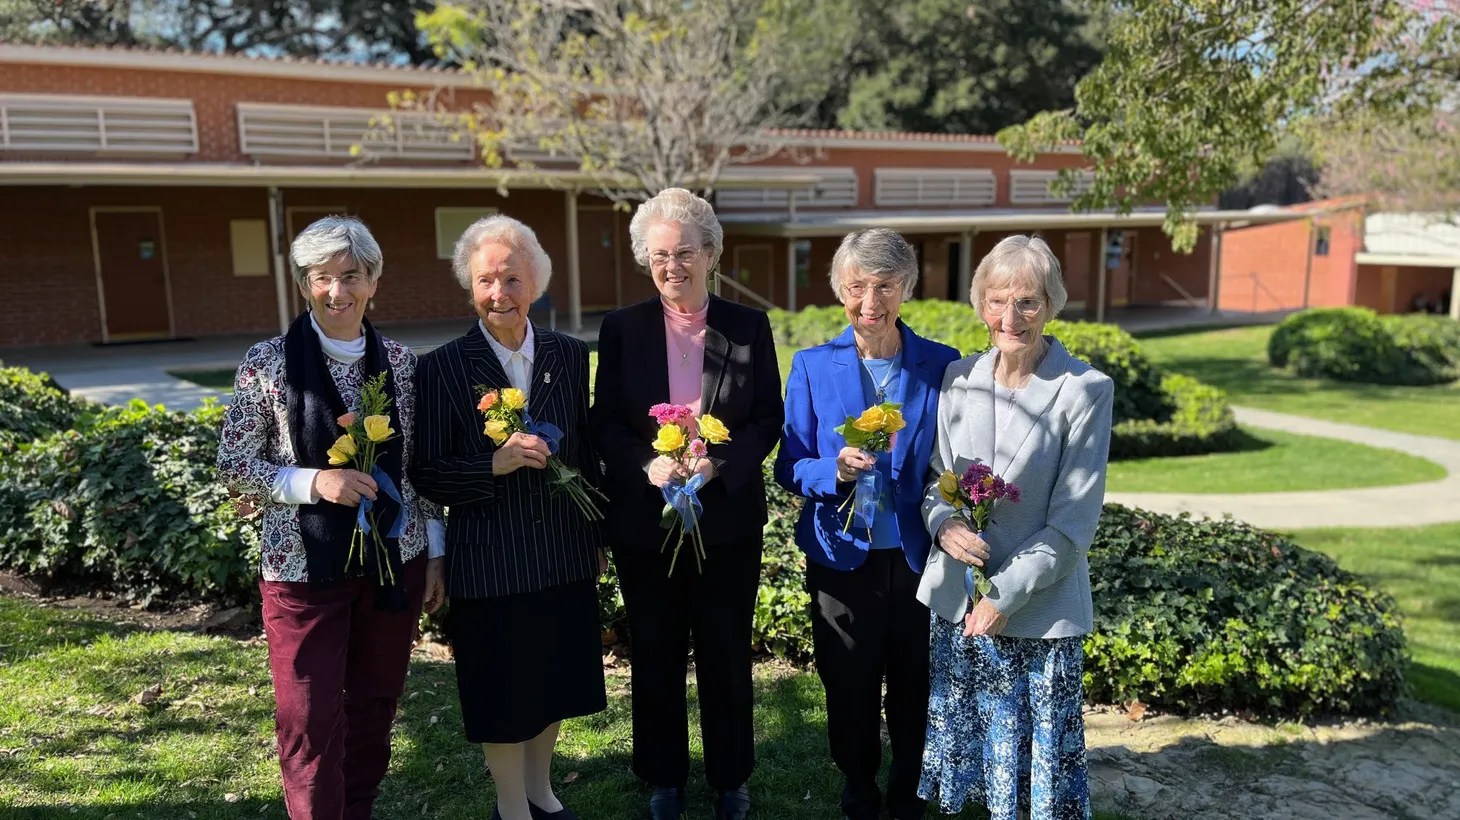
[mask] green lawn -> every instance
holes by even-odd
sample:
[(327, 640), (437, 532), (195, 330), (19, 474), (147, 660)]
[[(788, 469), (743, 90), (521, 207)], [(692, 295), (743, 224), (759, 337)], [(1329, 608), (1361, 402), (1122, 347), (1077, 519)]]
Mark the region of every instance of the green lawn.
[(1266, 346), (1272, 326), (1147, 334), (1140, 337), (1140, 343), (1155, 363), (1170, 371), (1184, 373), (1227, 391), (1233, 404), (1403, 432), (1460, 439), (1460, 382), (1433, 387), (1398, 387), (1298, 378), (1267, 365)]
[(1142, 459), (1110, 462), (1106, 488), (1111, 492), (1249, 493), (1301, 490), (1326, 490), (1401, 484), (1443, 479), (1447, 472), (1435, 463), (1407, 454), (1330, 439), (1298, 435), (1277, 431), (1243, 428), (1240, 451), (1194, 456)]
[(1302, 530), (1293, 535), (1300, 545), (1332, 555), (1343, 567), (1367, 577), (1395, 597), (1406, 618), (1405, 629), (1415, 662), (1408, 676), (1416, 697), (1460, 712), (1460, 523), (1411, 528), (1367, 529), (1345, 528)]
[[(0, 596), (0, 805), (6, 818), (146, 818), (150, 820), (214, 820), (284, 816), (272, 730), (272, 699), (263, 643), (170, 632), (145, 632)], [(380, 818), (484, 818), (494, 802), (479, 750), (463, 739), (452, 666), (418, 659), (413, 664), (394, 737), (394, 758), (376, 812)], [(824, 699), (816, 676), (774, 663), (756, 667), (757, 768), (751, 783), (758, 817), (792, 820), (839, 819), (839, 779), (826, 749)], [(584, 817), (619, 820), (644, 816), (647, 796), (630, 772), (630, 725), (626, 670), (611, 671), (609, 709), (600, 715), (568, 722), (554, 767), (561, 798)], [(709, 816), (711, 796), (703, 786), (702, 757), (696, 745), (690, 816)], [(135, 703), (132, 696), (160, 682), (163, 696), (149, 706)], [(961, 818), (987, 816), (970, 809)]]

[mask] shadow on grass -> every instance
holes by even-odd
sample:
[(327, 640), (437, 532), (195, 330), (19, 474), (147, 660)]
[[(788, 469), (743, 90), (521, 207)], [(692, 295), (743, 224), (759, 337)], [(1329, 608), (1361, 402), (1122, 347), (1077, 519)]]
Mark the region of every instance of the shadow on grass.
[(144, 630), (143, 627), (92, 618), (80, 613), (47, 607), (34, 603), (0, 595), (0, 663), (8, 664), (63, 649), (91, 644), (105, 637), (122, 637)]

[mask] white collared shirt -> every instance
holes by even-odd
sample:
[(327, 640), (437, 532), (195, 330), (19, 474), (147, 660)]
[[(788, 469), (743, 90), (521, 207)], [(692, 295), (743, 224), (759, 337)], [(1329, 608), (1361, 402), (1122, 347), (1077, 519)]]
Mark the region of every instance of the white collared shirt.
[(535, 353), (535, 337), (532, 324), (528, 323), (525, 338), (519, 349), (515, 351), (509, 349), (496, 340), (479, 319), (479, 329), (491, 346), (508, 378), (510, 386), (521, 390), (529, 399)]

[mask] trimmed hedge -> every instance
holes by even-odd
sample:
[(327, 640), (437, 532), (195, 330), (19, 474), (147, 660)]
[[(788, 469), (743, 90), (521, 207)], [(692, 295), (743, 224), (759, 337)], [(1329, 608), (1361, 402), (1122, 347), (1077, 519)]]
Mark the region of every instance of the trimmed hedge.
[(74, 399), (45, 373), (38, 374), (24, 368), (0, 366), (0, 453), (6, 452), (17, 444), (26, 443), (70, 428), (89, 407), (87, 403)]
[(231, 601), (247, 597), (258, 559), (258, 527), (240, 521), (214, 471), (222, 409), (214, 405), (190, 414), (168, 412), (138, 402), (81, 417), (76, 428), (33, 443), (0, 460), (0, 567), (90, 584), (146, 602), (163, 595)]
[(1291, 315), (1277, 326), (1268, 342), (1268, 359), (1271, 366), (1287, 369), (1299, 376), (1388, 385), (1435, 385), (1460, 379), (1460, 324), (1447, 317), (1398, 315), (1381, 317), (1371, 309), (1361, 307), (1315, 308)]
[[(1237, 424), (1223, 392), (1185, 376), (1165, 375), (1146, 357), (1138, 342), (1125, 331), (1113, 325), (1052, 320), (1045, 330), (1059, 339), (1072, 354), (1113, 379), (1115, 387), (1111, 459), (1191, 455), (1235, 449)], [(920, 335), (953, 346), (966, 356), (989, 348), (987, 330), (970, 305), (939, 300), (925, 300), (903, 304), (901, 318)], [(841, 306), (807, 308), (795, 314), (777, 310), (770, 313), (776, 344), (784, 350), (798, 350), (826, 342), (846, 328), (846, 316)]]

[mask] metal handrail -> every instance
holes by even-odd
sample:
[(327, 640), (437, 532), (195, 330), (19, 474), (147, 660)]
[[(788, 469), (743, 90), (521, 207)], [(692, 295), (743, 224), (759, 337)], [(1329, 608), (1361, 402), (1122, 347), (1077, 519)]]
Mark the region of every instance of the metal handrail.
[(1194, 307), (1203, 308), (1207, 306), (1205, 300), (1198, 300), (1167, 274), (1161, 272), (1160, 278), (1181, 296), (1190, 304)]
[(749, 298), (764, 310), (771, 310), (777, 308), (774, 303), (761, 296), (737, 281), (722, 274), (717, 273), (715, 281), (729, 286), (739, 293)]

